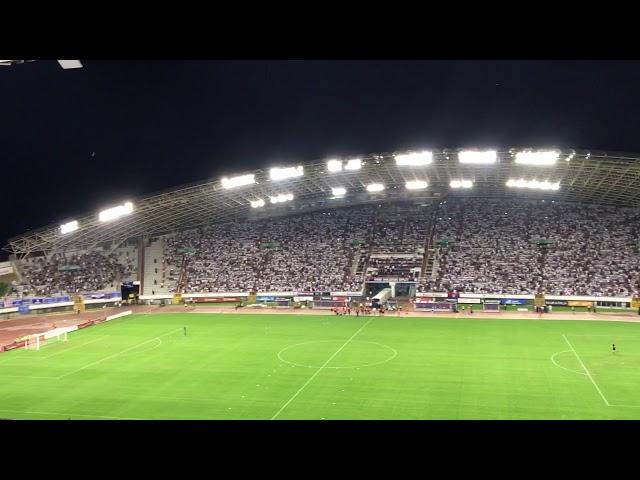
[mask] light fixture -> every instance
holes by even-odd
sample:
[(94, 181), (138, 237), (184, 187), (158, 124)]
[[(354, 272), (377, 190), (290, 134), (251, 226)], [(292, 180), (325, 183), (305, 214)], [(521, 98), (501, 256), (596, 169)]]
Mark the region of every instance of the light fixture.
[(464, 189), (470, 188), (473, 186), (473, 182), (470, 180), (452, 180), (450, 183), (450, 187), (455, 189), (462, 188), (466, 188)]
[(551, 182), (547, 180), (543, 181), (533, 180), (527, 180), (520, 178), (522, 179), (509, 179), (506, 183), (507, 186), (513, 188), (524, 188), (542, 190), (551, 190), (555, 191), (560, 189), (560, 182)]
[(395, 155), (395, 161), (398, 166), (422, 166), (427, 165), (432, 163), (433, 159), (432, 152), (428, 151), (419, 152)]
[(516, 154), (515, 159), (515, 163), (518, 164), (538, 166), (547, 166), (555, 164), (559, 156), (559, 152), (555, 151), (521, 151)]
[(61, 225), (60, 226), (60, 233), (63, 234), (70, 233), (74, 231), (78, 230), (79, 226), (78, 227), (78, 222), (74, 220)]
[(249, 174), (245, 175), (229, 178), (225, 177), (221, 179), (221, 183), (224, 189), (229, 189), (234, 188), (242, 186), (256, 183), (254, 174)]
[(280, 195), (270, 197), (270, 202), (273, 204), (282, 203), (288, 201), (293, 200), (293, 195), (289, 193), (290, 194), (278, 194)]
[(466, 150), (458, 152), (458, 158), (460, 163), (465, 164), (492, 164), (496, 162), (497, 158), (497, 152), (493, 150), (489, 151), (478, 151)]
[(344, 166), (345, 170), (351, 170), (351, 171), (360, 169), (362, 165), (361, 159), (357, 158), (356, 159), (352, 159), (348, 160), (346, 165)]
[(100, 212), (98, 217), (100, 222), (105, 222), (114, 220), (129, 214), (133, 212), (133, 204), (130, 202), (125, 202), (124, 204), (111, 208), (104, 210)]
[(415, 181), (410, 181), (406, 182), (406, 188), (410, 190), (426, 189), (428, 187), (428, 183), (426, 181), (420, 180), (413, 180)]
[(372, 192), (379, 192), (384, 190), (385, 188), (383, 184), (375, 183), (374, 184), (370, 184), (366, 186), (367, 191)]
[(270, 169), (270, 176), (271, 180), (277, 181), (282, 180), (289, 178), (293, 178), (303, 176), (304, 171), (302, 166), (295, 167), (291, 167), (281, 168), (275, 167)]
[(328, 171), (333, 173), (342, 171), (343, 168), (342, 161), (333, 159), (328, 161), (327, 164)]

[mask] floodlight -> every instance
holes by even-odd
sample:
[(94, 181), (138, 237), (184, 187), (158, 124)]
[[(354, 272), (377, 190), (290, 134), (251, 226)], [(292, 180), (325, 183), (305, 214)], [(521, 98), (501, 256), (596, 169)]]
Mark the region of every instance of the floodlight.
[(303, 175), (303, 166), (296, 166), (298, 167), (293, 167), (279, 168), (275, 167), (270, 169), (270, 176), (271, 180), (277, 181), (282, 180), (289, 178), (299, 177)]
[(332, 194), (335, 196), (343, 196), (345, 195), (347, 191), (346, 188), (340, 187), (334, 187), (336, 188), (332, 188)]
[(345, 170), (358, 170), (361, 168), (362, 164), (361, 159), (357, 158), (356, 159), (352, 159), (348, 160), (346, 165), (344, 166)]
[(252, 201), (251, 200), (251, 205), (253, 208), (257, 208), (262, 207), (265, 205), (265, 201), (262, 199), (258, 199), (260, 200)]
[(280, 195), (270, 197), (270, 202), (273, 204), (282, 203), (288, 201), (293, 200), (293, 194), (288, 193), (290, 194), (278, 194)]
[(78, 60), (57, 60), (60, 65), (63, 69), (72, 69), (81, 68), (83, 67), (82, 63)]
[(458, 158), (460, 163), (465, 164), (492, 164), (496, 162), (497, 158), (497, 152), (492, 150), (490, 151), (475, 151), (467, 150), (458, 152)]
[(395, 155), (396, 164), (399, 166), (422, 166), (427, 165), (432, 163), (433, 159), (432, 152), (428, 151), (424, 151), (420, 152)]
[(329, 172), (337, 172), (342, 171), (343, 167), (342, 162), (339, 160), (329, 160), (327, 163), (327, 167)]
[(450, 187), (453, 188), (470, 188), (473, 186), (473, 182), (470, 180), (452, 180), (450, 183)]
[(367, 191), (372, 192), (378, 192), (384, 190), (384, 188), (385, 188), (383, 184), (375, 183), (374, 184), (370, 184), (366, 186)]
[(229, 178), (225, 177), (221, 179), (221, 183), (224, 189), (228, 189), (256, 183), (254, 174), (249, 174), (245, 175)]
[(551, 190), (555, 191), (560, 189), (560, 182), (551, 182), (547, 180), (543, 181), (533, 180), (527, 180), (520, 178), (522, 179), (509, 179), (506, 183), (507, 186), (513, 188), (524, 188), (542, 190)]
[(555, 151), (539, 151), (535, 152), (531, 151), (522, 151), (515, 154), (515, 163), (520, 164), (537, 166), (554, 165), (559, 157), (559, 152)]
[(425, 181), (420, 180), (416, 180), (414, 181), (410, 181), (406, 182), (406, 188), (410, 190), (426, 189), (428, 187), (428, 183)]
[(69, 233), (78, 230), (79, 226), (78, 227), (78, 222), (74, 220), (64, 224), (60, 225), (60, 233), (63, 234)]
[(130, 202), (125, 202), (124, 204), (105, 210), (99, 213), (99, 221), (104, 222), (114, 220), (129, 214), (133, 212), (133, 204)]

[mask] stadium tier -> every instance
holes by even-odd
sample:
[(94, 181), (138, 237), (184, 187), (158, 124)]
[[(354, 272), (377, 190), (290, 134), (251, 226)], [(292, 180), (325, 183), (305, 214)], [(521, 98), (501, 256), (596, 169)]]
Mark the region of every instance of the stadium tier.
[(117, 290), (121, 282), (136, 280), (141, 283), (140, 294), (274, 292), (363, 292), (366, 282), (413, 283), (411, 293), (457, 291), (478, 294), (547, 294), (573, 296), (629, 297), (638, 291), (640, 276), (639, 268), (640, 162), (634, 155), (565, 151), (532, 153), (522, 156), (515, 150), (479, 155), (445, 150), (441, 151), (375, 155), (257, 171), (235, 177), (180, 188), (116, 206), (100, 213), (11, 239), (7, 248), (20, 277), (13, 283), (13, 296), (48, 295)]
[[(638, 209), (619, 207), (572, 204), (545, 200), (449, 199), (428, 207), (404, 203), (379, 206), (359, 206), (262, 220), (226, 223), (159, 237), (148, 246), (160, 245), (155, 260), (145, 273), (147, 293), (203, 293), (265, 291), (296, 292), (362, 291), (364, 281), (418, 282), (418, 292), (455, 290), (472, 293), (529, 294), (541, 291), (555, 295), (630, 296), (637, 291), (640, 280), (640, 257), (637, 221)], [(15, 287), (22, 294), (48, 295), (115, 288), (119, 281), (136, 279), (137, 255), (135, 248), (127, 247), (110, 253), (98, 252), (27, 258), (17, 263), (22, 273), (22, 282)], [(423, 265), (432, 265), (430, 270), (422, 271)]]

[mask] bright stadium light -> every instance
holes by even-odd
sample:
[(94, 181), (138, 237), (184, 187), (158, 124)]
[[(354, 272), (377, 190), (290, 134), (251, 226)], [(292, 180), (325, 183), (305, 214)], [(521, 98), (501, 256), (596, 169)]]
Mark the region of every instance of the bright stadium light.
[(420, 180), (416, 180), (414, 181), (410, 181), (406, 182), (406, 188), (410, 190), (426, 189), (428, 187), (428, 183), (425, 181)]
[(277, 181), (282, 180), (289, 178), (299, 177), (303, 175), (303, 166), (296, 166), (298, 167), (293, 167), (279, 168), (275, 167), (270, 169), (270, 176), (271, 180)]
[(78, 227), (78, 222), (74, 220), (64, 224), (60, 225), (60, 233), (63, 234), (70, 233), (74, 231), (78, 230), (79, 226)]
[(520, 178), (522, 179), (509, 179), (506, 183), (507, 186), (513, 188), (524, 188), (542, 190), (550, 190), (554, 191), (559, 190), (560, 186), (560, 182), (550, 182), (547, 180), (543, 181), (533, 180), (527, 180)]
[(327, 161), (327, 167), (329, 172), (338, 172), (342, 171), (343, 167), (343, 163), (339, 160), (334, 160), (336, 159), (332, 160)]
[(522, 151), (515, 154), (515, 163), (518, 164), (538, 166), (554, 165), (559, 157), (559, 152), (555, 151), (539, 151), (535, 152), (531, 151)]
[(270, 197), (270, 202), (273, 204), (281, 203), (292, 200), (294, 198), (292, 194), (278, 194), (280, 195)]
[(452, 180), (450, 183), (450, 187), (455, 189), (460, 188), (470, 188), (473, 186), (473, 182), (470, 180)]
[(361, 168), (362, 164), (361, 159), (357, 158), (356, 159), (352, 159), (348, 160), (346, 165), (344, 166), (345, 170), (358, 170)]
[(337, 197), (345, 195), (347, 191), (346, 188), (342, 187), (336, 187), (332, 188), (332, 194)]
[(423, 151), (421, 152), (412, 153), (406, 154), (401, 154), (395, 155), (396, 164), (399, 166), (422, 166), (427, 165), (432, 163), (433, 159), (432, 152), (428, 151)]
[(463, 164), (492, 164), (496, 162), (497, 158), (497, 152), (492, 150), (490, 151), (472, 151), (469, 150), (465, 151), (459, 151), (458, 156), (459, 162)]
[(256, 183), (254, 174), (249, 174), (245, 175), (229, 178), (225, 177), (221, 179), (221, 183), (224, 189), (229, 189), (234, 188), (242, 186)]
[(375, 183), (374, 184), (370, 184), (366, 186), (367, 191), (372, 192), (378, 192), (383, 191), (385, 187), (384, 186), (383, 184)]
[(125, 202), (124, 204), (105, 210), (99, 213), (99, 221), (104, 222), (111, 221), (119, 218), (125, 215), (127, 215), (133, 212), (133, 204), (130, 202)]
[(251, 205), (253, 208), (257, 208), (262, 207), (265, 205), (265, 201), (262, 199), (258, 199), (260, 200), (251, 201)]

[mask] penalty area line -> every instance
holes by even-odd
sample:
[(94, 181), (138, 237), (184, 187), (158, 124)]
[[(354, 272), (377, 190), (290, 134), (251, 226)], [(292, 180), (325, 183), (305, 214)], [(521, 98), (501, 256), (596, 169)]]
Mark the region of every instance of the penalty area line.
[(159, 339), (163, 337), (182, 330), (182, 328), (180, 327), (157, 337), (152, 338), (132, 346), (101, 359), (90, 363), (70, 372), (56, 378), (61, 379), (76, 373), (92, 366), (103, 362), (110, 359), (114, 358), (138, 347)]
[(565, 334), (561, 334), (578, 360), (585, 372), (588, 377), (591, 381), (594, 386), (607, 406), (611, 406), (610, 404), (600, 389), (578, 354), (568, 339)]

